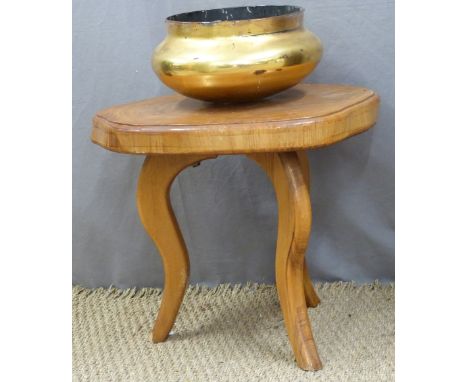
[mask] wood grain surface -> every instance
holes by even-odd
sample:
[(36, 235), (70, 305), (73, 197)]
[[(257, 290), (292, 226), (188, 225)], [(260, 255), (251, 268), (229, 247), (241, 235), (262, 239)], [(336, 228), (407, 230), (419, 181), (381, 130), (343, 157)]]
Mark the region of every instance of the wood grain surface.
[(378, 114), (379, 97), (374, 91), (365, 88), (346, 85), (301, 84), (289, 90), (258, 102), (235, 104), (216, 104), (193, 100), (177, 94), (150, 99), (109, 108), (97, 113), (93, 120), (92, 141), (107, 149), (124, 153), (149, 154), (221, 154), (288, 151), (326, 146), (367, 130), (375, 124)]
[[(311, 228), (312, 216), (309, 192), (309, 172), (306, 153), (303, 151), (283, 153), (260, 153), (247, 155), (253, 160), (267, 173), (274, 186), (278, 205), (278, 234), (275, 265), (276, 273), (276, 284), (288, 334), (298, 366), (306, 370), (317, 370), (322, 368), (307, 314), (307, 306), (316, 307), (320, 301), (309, 277), (305, 262), (305, 253)], [(142, 223), (158, 248), (163, 261), (165, 278), (162, 302), (154, 326), (152, 336), (154, 342), (162, 342), (166, 340), (175, 322), (184, 294), (189, 276), (189, 258), (185, 244), (170, 202), (170, 188), (174, 179), (184, 168), (215, 156), (205, 154), (191, 155), (148, 155), (142, 167), (137, 190), (137, 206)]]
[[(268, 175), (274, 185), (278, 206), (278, 234), (275, 263), (276, 285), (288, 335), (298, 366), (305, 370), (318, 370), (322, 368), (322, 364), (318, 354), (307, 312), (309, 301), (318, 298), (310, 283), (308, 275), (304, 274), (305, 254), (311, 229), (312, 217), (309, 189), (301, 162), (297, 152), (287, 152), (289, 153), (259, 154), (253, 154), (249, 155)], [(306, 297), (306, 293), (313, 293), (313, 296)], [(305, 287), (313, 289), (306, 292)]]
[(147, 154), (138, 182), (137, 203), (141, 221), (158, 248), (163, 261), (165, 277), (163, 298), (153, 330), (153, 342), (165, 341), (175, 321), (189, 277), (189, 259), (183, 238), (171, 207), (169, 193), (173, 179), (186, 167), (221, 154), (246, 154), (268, 174), (274, 186), (278, 205), (278, 234), (275, 265), (278, 293), (287, 331), (298, 366), (305, 370), (318, 370), (322, 368), (307, 313), (307, 307), (315, 307), (321, 302), (308, 275), (305, 254), (312, 224), (312, 215), (309, 187), (309, 166), (305, 150), (332, 144), (371, 128), (378, 118), (379, 97), (373, 90), (345, 85), (301, 84), (290, 90), (259, 102), (238, 104), (214, 104), (194, 100), (178, 95), (159, 97), (105, 109), (95, 116), (93, 122), (92, 141), (107, 149), (122, 153)]
[(183, 238), (171, 206), (169, 193), (172, 182), (183, 169), (200, 161), (215, 156), (197, 155), (157, 155), (147, 157), (142, 167), (137, 188), (137, 207), (142, 224), (158, 248), (163, 261), (165, 279), (164, 284), (164, 291), (162, 301), (157, 318), (154, 325), (152, 336), (154, 342), (161, 342), (166, 340), (175, 321), (187, 285), (189, 274), (189, 259)]

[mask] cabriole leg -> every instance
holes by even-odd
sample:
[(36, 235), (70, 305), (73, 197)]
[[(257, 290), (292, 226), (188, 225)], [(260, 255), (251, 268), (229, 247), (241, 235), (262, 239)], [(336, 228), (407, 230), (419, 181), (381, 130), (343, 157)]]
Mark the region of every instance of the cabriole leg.
[[(284, 153), (264, 154), (253, 154), (248, 156), (257, 162), (268, 174), (274, 186), (278, 203), (278, 235), (275, 265), (276, 271), (276, 282), (281, 306), (287, 331), (298, 366), (305, 370), (320, 370), (322, 366), (316, 347), (307, 313), (307, 304), (315, 304), (312, 284), (308, 284), (304, 282), (306, 276), (304, 257), (308, 242), (311, 226), (311, 208), (308, 184), (305, 180), (304, 169), (301, 163), (300, 154), (296, 152), (288, 152)], [(306, 304), (306, 289), (310, 295), (310, 301)]]
[(200, 155), (148, 155), (141, 170), (137, 190), (137, 205), (140, 218), (144, 227), (156, 245), (162, 258), (164, 269), (165, 280), (162, 300), (158, 315), (155, 322), (152, 335), (153, 342), (161, 342), (166, 340), (175, 321), (187, 285), (189, 274), (189, 260), (186, 247), (170, 202), (170, 187), (177, 174), (187, 167), (214, 156)]

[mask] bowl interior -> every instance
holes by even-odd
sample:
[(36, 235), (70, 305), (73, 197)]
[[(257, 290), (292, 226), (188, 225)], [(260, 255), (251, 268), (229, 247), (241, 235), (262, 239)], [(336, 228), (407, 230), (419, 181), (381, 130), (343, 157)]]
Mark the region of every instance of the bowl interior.
[(281, 6), (269, 5), (264, 6), (247, 6), (215, 9), (196, 11), (173, 15), (167, 18), (168, 21), (191, 23), (198, 23), (245, 20), (258, 19), (287, 15), (304, 11), (301, 7), (286, 5)]

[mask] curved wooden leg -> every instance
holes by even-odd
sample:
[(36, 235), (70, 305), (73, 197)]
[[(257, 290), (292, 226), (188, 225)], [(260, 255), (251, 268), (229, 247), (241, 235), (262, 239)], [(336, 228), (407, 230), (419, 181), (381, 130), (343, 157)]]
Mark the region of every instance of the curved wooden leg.
[(177, 174), (187, 167), (201, 161), (216, 156), (198, 155), (156, 155), (154, 156), (147, 156), (141, 170), (137, 188), (137, 205), (140, 218), (146, 230), (156, 245), (162, 258), (165, 276), (163, 296), (158, 316), (155, 322), (152, 335), (153, 342), (161, 342), (166, 340), (175, 321), (187, 285), (189, 273), (189, 261), (185, 244), (170, 204), (170, 187)]
[(307, 307), (311, 307), (314, 308), (318, 306), (320, 302), (320, 299), (313, 285), (312, 281), (309, 276), (306, 260), (304, 260), (303, 279), (304, 290), (306, 302)]
[[(306, 259), (304, 259), (304, 277), (303, 279), (306, 303), (308, 307), (316, 307), (320, 303), (320, 299), (314, 287), (311, 279), (308, 272)], [(297, 152), (304, 179), (304, 181), (306, 184), (310, 194), (310, 181), (309, 164), (306, 150)]]
[(322, 366), (313, 337), (312, 331), (308, 317), (304, 284), (304, 257), (309, 237), (311, 226), (311, 207), (308, 189), (301, 166), (298, 152), (285, 152), (287, 153), (263, 154), (253, 154), (248, 156), (257, 162), (267, 173), (273, 182), (278, 203), (278, 235), (276, 257), (276, 282), (281, 306), (287, 331), (298, 366), (305, 370), (320, 370)]

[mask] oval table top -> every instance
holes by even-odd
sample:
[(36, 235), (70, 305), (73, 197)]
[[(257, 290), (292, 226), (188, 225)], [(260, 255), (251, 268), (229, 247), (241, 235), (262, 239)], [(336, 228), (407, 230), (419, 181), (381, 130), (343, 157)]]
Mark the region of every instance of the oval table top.
[(118, 152), (140, 154), (202, 154), (206, 153), (221, 154), (288, 151), (314, 148), (329, 145), (365, 131), (374, 125), (378, 117), (379, 96), (373, 91), (365, 88), (346, 85), (326, 84), (300, 84), (295, 87), (271, 97), (256, 102), (236, 104), (216, 104), (190, 99), (178, 94), (158, 97), (108, 108), (97, 113), (93, 120), (92, 141), (107, 149)]

